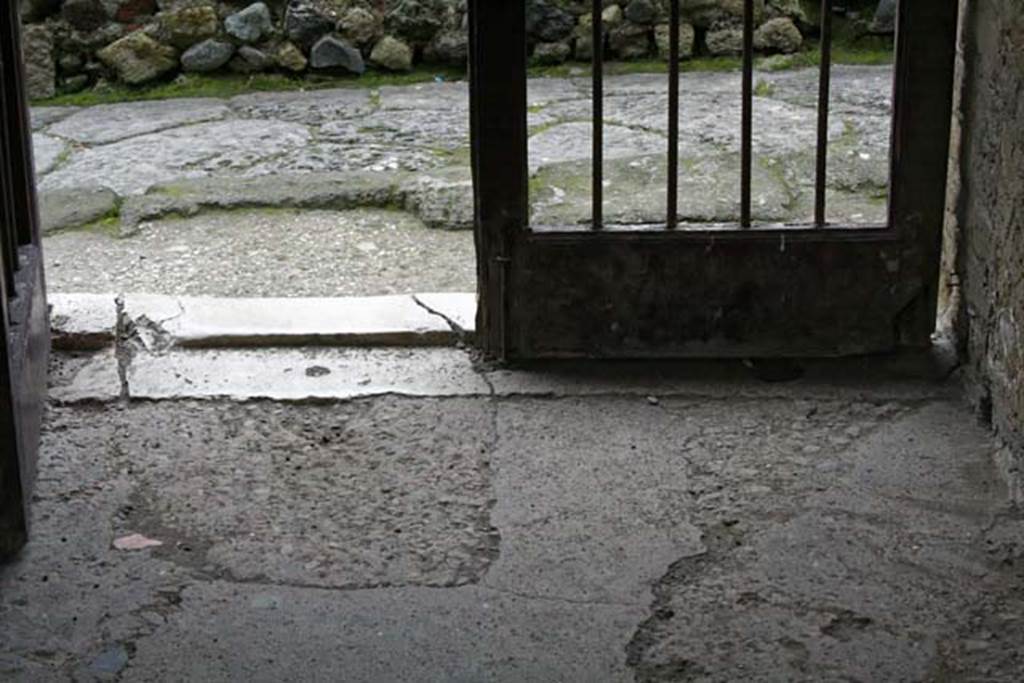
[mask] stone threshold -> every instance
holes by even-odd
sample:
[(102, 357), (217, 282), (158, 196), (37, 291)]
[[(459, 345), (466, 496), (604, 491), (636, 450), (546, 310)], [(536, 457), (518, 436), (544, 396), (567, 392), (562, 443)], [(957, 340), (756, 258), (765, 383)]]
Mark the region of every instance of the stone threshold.
[(306, 402), (341, 401), (390, 395), (441, 398), (468, 397), (514, 399), (520, 397), (564, 398), (607, 395), (631, 396), (657, 410), (665, 399), (682, 398), (728, 402), (782, 397), (808, 401), (810, 411), (817, 401), (845, 400), (918, 402), (960, 396), (960, 383), (948, 380), (950, 365), (933, 354), (805, 362), (801, 378), (780, 382), (763, 380), (742, 361), (564, 361), (507, 366), (481, 362), (471, 349), (435, 347), (374, 347), (175, 348), (163, 351), (133, 344), (96, 351), (55, 353), (50, 379), (50, 399), (58, 404), (105, 403), (120, 401), (210, 400)]
[(222, 298), (129, 294), (55, 293), (50, 296), (53, 349), (60, 351), (96, 351), (116, 346), (116, 342), (131, 342), (149, 352), (162, 353), (174, 348), (188, 349), (332, 346), (451, 346), (471, 340), (475, 332), (476, 297), (475, 293), (423, 293), (407, 295), (325, 298)]

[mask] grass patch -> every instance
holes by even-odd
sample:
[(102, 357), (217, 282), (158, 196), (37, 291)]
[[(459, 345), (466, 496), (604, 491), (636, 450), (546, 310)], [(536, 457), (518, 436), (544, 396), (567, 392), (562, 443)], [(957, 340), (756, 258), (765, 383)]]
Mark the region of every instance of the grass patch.
[(220, 74), (213, 75), (183, 74), (171, 81), (137, 87), (116, 84), (72, 94), (59, 95), (53, 98), (33, 101), (36, 106), (90, 106), (109, 103), (202, 97), (215, 98), (227, 98), (254, 92), (296, 91), (341, 88), (377, 89), (383, 86), (396, 86), (430, 82), (440, 79), (446, 81), (456, 81), (465, 79), (465, 73), (461, 70), (439, 67), (416, 69), (408, 73), (397, 74), (388, 72), (368, 71), (361, 76), (336, 76), (309, 74), (301, 78), (279, 74), (258, 74), (254, 75)]
[[(888, 65), (894, 62), (894, 53), (890, 48), (850, 47), (833, 47), (832, 63), (838, 65)], [(819, 44), (811, 42), (801, 51), (794, 54), (760, 58), (754, 63), (758, 68), (769, 71), (780, 71), (818, 66), (820, 62)], [(737, 57), (699, 57), (679, 63), (681, 72), (734, 72), (742, 69), (742, 60)], [(642, 74), (668, 74), (668, 65), (659, 59), (627, 62), (610, 62), (605, 65), (605, 75)], [(556, 66), (533, 67), (528, 71), (530, 78), (546, 78), (589, 77), (591, 71), (589, 63), (568, 63)]]

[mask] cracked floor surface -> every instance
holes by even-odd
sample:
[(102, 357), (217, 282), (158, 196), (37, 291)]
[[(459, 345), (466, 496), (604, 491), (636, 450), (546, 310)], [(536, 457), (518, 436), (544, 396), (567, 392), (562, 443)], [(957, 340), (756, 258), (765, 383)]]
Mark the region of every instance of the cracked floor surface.
[[(542, 376), (480, 369), (478, 387), (460, 396), (380, 396), (313, 403), (209, 400), (53, 402), (49, 411), (33, 508), (35, 539), (15, 563), (0, 568), (0, 672), (6, 680), (680, 681), (1020, 680), (1024, 672), (1024, 520), (1007, 499), (987, 431), (976, 423), (951, 384), (851, 385), (767, 384), (750, 379), (709, 391), (705, 382), (654, 392), (605, 372), (577, 374), (559, 389), (540, 388)], [(142, 551), (115, 550), (112, 541), (135, 532), (164, 544)]]

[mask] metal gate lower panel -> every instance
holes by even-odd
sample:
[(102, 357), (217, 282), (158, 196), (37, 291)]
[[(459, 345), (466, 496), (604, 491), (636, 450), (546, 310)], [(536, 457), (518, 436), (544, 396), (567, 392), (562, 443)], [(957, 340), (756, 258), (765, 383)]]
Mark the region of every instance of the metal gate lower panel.
[[(901, 0), (895, 71), (889, 223), (875, 228), (828, 225), (823, 218), (826, 111), (820, 111), (817, 192), (814, 223), (804, 226), (750, 224), (750, 121), (752, 0), (746, 0), (746, 52), (744, 62), (743, 171), (737, 180), (743, 216), (739, 224), (682, 229), (676, 224), (672, 189), (665, 224), (628, 230), (601, 225), (601, 100), (595, 100), (593, 229), (529, 229), (528, 204), (525, 1), (521, 0), (477, 0), (471, 3), (471, 95), (478, 265), (481, 299), (477, 329), (485, 351), (498, 358), (587, 357), (711, 357), (843, 356), (927, 346), (934, 330), (951, 112), (957, 0)], [(828, 103), (828, 23), (832, 1), (823, 0), (821, 103)], [(672, 145), (679, 144), (671, 122), (679, 107), (670, 94), (668, 122)], [(594, 92), (600, 97), (600, 58), (594, 57)], [(670, 93), (677, 93), (678, 68), (669, 67)], [(595, 46), (602, 34), (595, 28)]]

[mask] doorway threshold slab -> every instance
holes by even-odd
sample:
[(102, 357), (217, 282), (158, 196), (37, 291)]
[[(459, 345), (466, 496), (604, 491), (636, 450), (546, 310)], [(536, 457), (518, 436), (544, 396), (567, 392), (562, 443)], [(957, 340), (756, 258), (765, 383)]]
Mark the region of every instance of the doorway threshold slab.
[(132, 399), (159, 400), (190, 399), (212, 399), (298, 401), (343, 400), (385, 395), (446, 397), (488, 395), (489, 387), (483, 377), (475, 371), (470, 355), (457, 349), (437, 348), (311, 348), (299, 349), (278, 348), (274, 349), (181, 349), (162, 354), (139, 353), (132, 358), (127, 374), (128, 391)]

